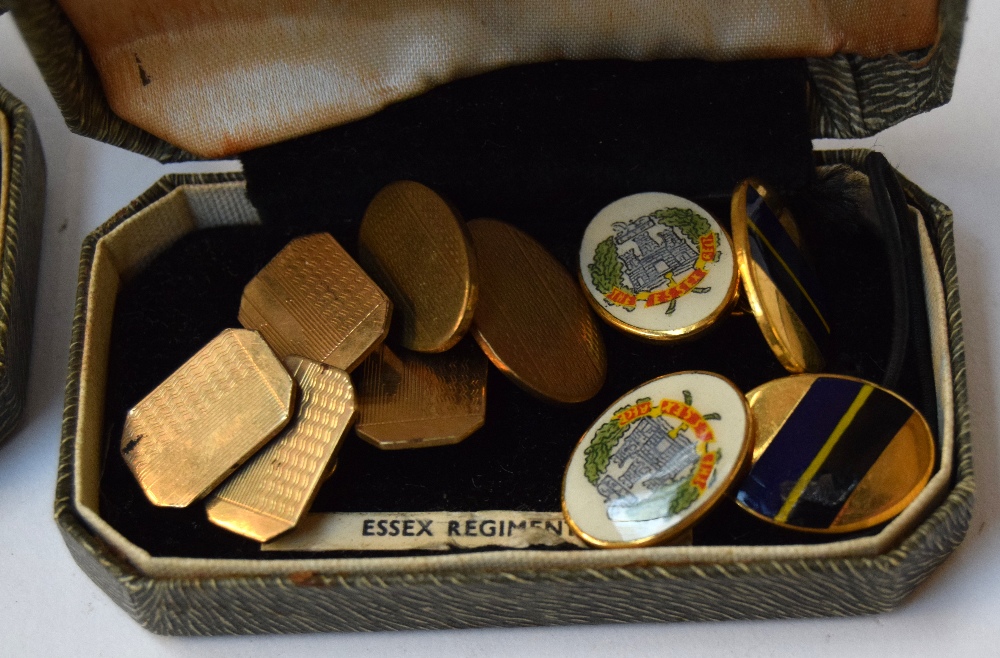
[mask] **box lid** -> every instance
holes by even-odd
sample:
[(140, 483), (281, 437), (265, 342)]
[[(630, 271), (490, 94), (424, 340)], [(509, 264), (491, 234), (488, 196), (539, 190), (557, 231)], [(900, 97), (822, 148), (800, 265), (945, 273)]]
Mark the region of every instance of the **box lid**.
[[(829, 55), (808, 58), (812, 136), (843, 138), (867, 136), (950, 100), (968, 0), (909, 0), (899, 3), (831, 1), (800, 6), (788, 17), (782, 7), (760, 0), (726, 11), (692, 2), (652, 3), (592, 0), (575, 7), (572, 16), (556, 19), (546, 3), (519, 2), (507, 6), (486, 0), (460, 5), (440, 0), (404, 14), (399, 0), (382, 0), (378, 6), (348, 7), (260, 0), (251, 6), (230, 2), (185, 7), (173, 3), (171, 13), (129, 0), (109, 5), (88, 0), (0, 0), (10, 3), (17, 22), (71, 130), (166, 162), (201, 157), (222, 157), (348, 121), (452, 79), (520, 63), (557, 59), (697, 57), (719, 59)], [(315, 59), (332, 44), (346, 53), (340, 60)], [(157, 80), (174, 90), (156, 99)], [(146, 123), (151, 106), (160, 122)], [(112, 110), (137, 119), (129, 123)], [(370, 47), (372, 38), (387, 47)], [(268, 40), (256, 36), (270, 29)]]

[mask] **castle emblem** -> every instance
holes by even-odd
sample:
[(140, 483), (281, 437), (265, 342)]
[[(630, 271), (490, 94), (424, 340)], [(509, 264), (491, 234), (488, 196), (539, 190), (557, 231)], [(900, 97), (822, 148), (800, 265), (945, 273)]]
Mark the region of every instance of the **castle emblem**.
[[(649, 292), (662, 287), (665, 281), (694, 269), (698, 258), (698, 252), (670, 227), (655, 234), (650, 232), (659, 227), (653, 216), (645, 216), (625, 223), (619, 222), (612, 225), (615, 231), (614, 242), (620, 247), (618, 255), (623, 264), (623, 273), (633, 291), (640, 292)], [(636, 245), (638, 252), (625, 246), (630, 241)]]
[(603, 498), (609, 519), (616, 521), (643, 521), (668, 517), (681, 513), (700, 498), (713, 479), (720, 454), (718, 449), (713, 450), (714, 435), (709, 421), (719, 419), (719, 414), (702, 414), (695, 408), (689, 392), (685, 391), (684, 402), (665, 399), (656, 404), (649, 398), (637, 400), (635, 404), (619, 409), (610, 421), (598, 428), (587, 449), (584, 470), (587, 478)]
[(598, 244), (589, 271), (593, 285), (602, 294), (607, 305), (617, 305), (632, 311), (640, 301), (647, 307), (668, 304), (666, 313), (672, 313), (679, 298), (690, 292), (703, 293), (711, 289), (699, 285), (707, 274), (707, 270), (719, 257), (719, 240), (708, 219), (688, 208), (662, 208), (651, 213), (625, 222), (615, 222), (612, 226), (614, 233)]
[(611, 458), (612, 466), (617, 468), (618, 478), (608, 472), (598, 481), (597, 488), (607, 503), (621, 501), (627, 504), (634, 504), (638, 501), (632, 491), (640, 482), (645, 489), (650, 490), (677, 482), (700, 461), (693, 441), (685, 435), (678, 432), (681, 427), (674, 427), (662, 418), (642, 418), (625, 438), (621, 446)]

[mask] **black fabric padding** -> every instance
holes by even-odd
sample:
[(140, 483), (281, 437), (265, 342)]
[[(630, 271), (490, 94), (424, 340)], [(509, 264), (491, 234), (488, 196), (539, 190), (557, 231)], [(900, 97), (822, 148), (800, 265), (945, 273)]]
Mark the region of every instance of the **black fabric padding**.
[[(917, 353), (928, 352), (930, 348), (929, 322), (927, 318), (923, 286), (917, 284), (923, 279), (922, 263), (917, 259), (905, 258), (904, 253), (919, 252), (919, 239), (915, 223), (911, 217), (904, 191), (895, 172), (883, 154), (872, 151), (865, 159), (865, 170), (869, 177), (876, 215), (887, 244), (887, 257), (899, 283), (893, 282), (894, 315), (903, 315), (905, 319), (895, 321), (896, 327), (893, 333), (893, 351), (886, 368), (883, 385), (895, 389), (906, 365), (906, 353), (911, 350)], [(933, 428), (938, 425), (933, 368), (929, 360), (919, 360), (914, 374), (922, 384), (920, 400), (926, 402), (922, 407), (926, 420)], [(905, 336), (899, 336), (905, 330)]]
[[(530, 226), (539, 234), (575, 233), (606, 204), (626, 194), (665, 190), (688, 197), (730, 194), (740, 180), (754, 174), (785, 188), (800, 188), (810, 177), (812, 157), (806, 101), (806, 68), (801, 60), (714, 64), (694, 61), (622, 62), (561, 62), (508, 69), (448, 84), (357, 122), (244, 154), (242, 158), (251, 200), (268, 220), (322, 230), (354, 226), (377, 191), (391, 181), (409, 179), (420, 181), (448, 197), (466, 218), (494, 217)], [(574, 249), (575, 235), (557, 255), (567, 258)]]
[[(107, 451), (101, 485), (101, 516), (152, 555), (280, 558), (288, 555), (260, 552), (257, 544), (210, 525), (200, 502), (184, 510), (158, 509), (148, 503), (117, 451), (126, 411), (222, 329), (236, 326), (241, 289), (293, 235), (328, 230), (353, 253), (357, 226), (366, 204), (381, 186), (402, 178), (417, 180), (445, 194), (465, 217), (490, 216), (511, 222), (535, 237), (573, 272), (584, 227), (602, 206), (627, 194), (655, 189), (695, 197), (728, 228), (729, 196), (736, 182), (749, 174), (765, 178), (793, 194), (808, 195), (813, 170), (806, 103), (804, 63), (797, 61), (714, 64), (699, 62), (604, 62), (547, 64), (506, 70), (452, 83), (359, 122), (246, 154), (243, 158), (249, 193), (265, 224), (200, 230), (177, 241), (122, 289), (115, 310), (106, 407)], [(752, 315), (730, 317), (696, 340), (676, 345), (643, 343), (601, 324), (609, 356), (608, 382), (594, 400), (570, 407), (553, 406), (528, 396), (492, 367), (488, 380), (486, 424), (458, 446), (395, 452), (381, 452), (352, 435), (341, 451), (338, 469), (318, 494), (313, 511), (559, 510), (561, 478), (571, 451), (586, 427), (618, 396), (650, 378), (678, 370), (699, 369), (722, 373), (744, 390), (786, 374), (769, 350)], [(823, 249), (815, 256), (823, 284), (829, 285), (836, 346), (829, 370), (876, 380), (888, 352), (889, 336), (881, 314), (888, 288), (872, 270), (880, 259), (879, 243), (854, 224), (830, 220), (819, 213), (808, 220)], [(697, 537), (702, 543), (802, 541), (726, 520), (723, 508)]]

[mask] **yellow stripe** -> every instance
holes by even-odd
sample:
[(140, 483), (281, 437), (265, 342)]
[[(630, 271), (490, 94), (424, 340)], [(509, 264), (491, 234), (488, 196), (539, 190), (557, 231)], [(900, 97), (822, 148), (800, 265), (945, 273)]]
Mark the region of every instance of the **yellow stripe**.
[(798, 278), (789, 266), (752, 220), (748, 219), (748, 225), (761, 240), (784, 268), (811, 306), (829, 334), (831, 331), (830, 326), (814, 301), (801, 283)]
[(874, 390), (872, 384), (865, 384), (860, 391), (819, 452), (799, 479), (778, 513), (774, 518), (778, 522), (785, 522), (807, 486), (824, 462), (863, 405)]

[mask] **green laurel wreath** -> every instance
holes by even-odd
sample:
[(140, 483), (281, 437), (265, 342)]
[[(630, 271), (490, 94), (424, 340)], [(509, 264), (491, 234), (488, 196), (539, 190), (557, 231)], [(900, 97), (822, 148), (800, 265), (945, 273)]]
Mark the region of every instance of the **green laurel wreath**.
[[(609, 237), (597, 245), (593, 262), (588, 267), (594, 286), (600, 293), (606, 295), (610, 293), (615, 286), (625, 290), (624, 281), (622, 271), (622, 264), (619, 258), (613, 237)], [(632, 290), (626, 290), (631, 294)]]
[(653, 212), (650, 216), (656, 218), (660, 224), (669, 228), (677, 227), (693, 244), (698, 245), (701, 236), (711, 231), (711, 225), (707, 219), (690, 209), (686, 208), (665, 208)]
[[(617, 420), (613, 419), (600, 426), (590, 444), (585, 450), (584, 475), (595, 487), (600, 477), (607, 469), (613, 449), (621, 439), (625, 431), (625, 427), (621, 427)], [(627, 405), (616, 410), (612, 416), (615, 416), (632, 406)]]
[(697, 488), (692, 485), (690, 479), (678, 486), (674, 493), (674, 497), (671, 501), (669, 507), (669, 514), (676, 515), (684, 511), (689, 507), (700, 497), (700, 493)]
[[(680, 485), (675, 491), (675, 495), (669, 506), (669, 514), (676, 515), (684, 511), (689, 507), (700, 497), (701, 493), (691, 483), (694, 473), (692, 477)], [(715, 451), (717, 463), (723, 457), (721, 448)], [(712, 414), (711, 415), (718, 416), (718, 414)]]
[[(613, 237), (609, 237), (596, 245), (593, 262), (587, 266), (594, 286), (601, 294), (608, 295), (616, 286), (632, 295), (632, 290), (625, 286), (621, 263)], [(654, 211), (650, 216), (656, 218), (661, 225), (670, 228), (677, 227), (693, 244), (698, 245), (700, 237), (711, 231), (711, 225), (707, 219), (690, 209), (684, 208), (665, 208)]]

